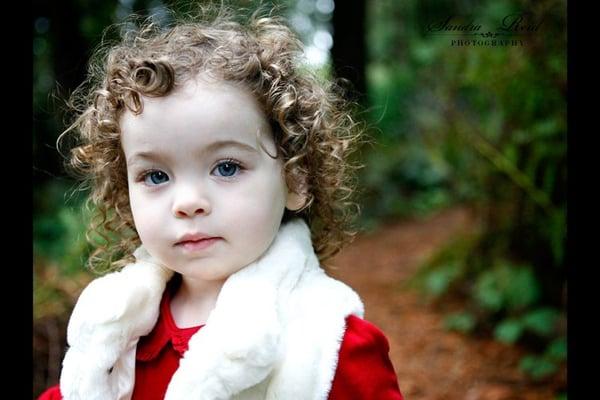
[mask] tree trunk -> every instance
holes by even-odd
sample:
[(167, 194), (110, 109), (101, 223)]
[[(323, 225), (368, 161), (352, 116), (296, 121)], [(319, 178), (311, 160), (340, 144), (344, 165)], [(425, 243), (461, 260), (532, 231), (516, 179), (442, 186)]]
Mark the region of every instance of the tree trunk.
[(335, 76), (337, 78), (347, 79), (353, 86), (351, 94), (354, 100), (364, 103), (366, 95), (366, 77), (365, 73), (366, 59), (365, 32), (365, 0), (356, 0), (354, 1), (336, 1), (333, 16), (333, 46), (331, 52)]

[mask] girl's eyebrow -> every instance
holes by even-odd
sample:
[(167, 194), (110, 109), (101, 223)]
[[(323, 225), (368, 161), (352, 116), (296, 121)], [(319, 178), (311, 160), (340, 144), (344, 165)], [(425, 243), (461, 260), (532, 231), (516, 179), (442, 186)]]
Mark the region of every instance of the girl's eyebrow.
[[(219, 140), (211, 143), (203, 148), (200, 153), (203, 155), (212, 151), (215, 151), (222, 148), (231, 147), (235, 147), (247, 152), (254, 153), (259, 153), (256, 148), (248, 144), (234, 140)], [(131, 155), (128, 159), (128, 163), (132, 163), (138, 159), (157, 159), (161, 158), (159, 153), (156, 153), (152, 151), (138, 151)]]
[(203, 153), (216, 150), (221, 148), (228, 147), (237, 147), (243, 150), (251, 152), (258, 153), (258, 150), (254, 147), (248, 144), (234, 140), (218, 140), (220, 141), (215, 141), (206, 146), (202, 151)]
[(132, 164), (139, 160), (160, 160), (161, 158), (160, 154), (152, 151), (138, 151), (133, 154), (129, 157), (127, 159), (127, 164), (131, 165)]

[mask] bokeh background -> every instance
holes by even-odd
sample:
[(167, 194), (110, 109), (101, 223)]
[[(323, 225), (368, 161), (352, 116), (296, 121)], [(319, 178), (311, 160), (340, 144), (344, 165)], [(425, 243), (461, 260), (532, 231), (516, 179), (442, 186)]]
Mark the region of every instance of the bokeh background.
[[(391, 355), (403, 394), (409, 399), (566, 399), (566, 170), (566, 0), (400, 0), (286, 0), (261, 3), (279, 6), (277, 13), (285, 16), (306, 45), (306, 63), (326, 76), (347, 78), (350, 97), (361, 105), (357, 118), (364, 122), (373, 141), (356, 154), (365, 167), (360, 170), (357, 200), (361, 204), (360, 237), (337, 257), (333, 274), (354, 286), (366, 302), (366, 318), (377, 324), (390, 339)], [(57, 383), (65, 347), (66, 324), (76, 297), (93, 276), (84, 266), (89, 249), (84, 236), (88, 213), (82, 207), (85, 194), (65, 173), (54, 142), (65, 127), (65, 99), (85, 78), (87, 61), (107, 25), (121, 20), (133, 11), (165, 20), (164, 7), (181, 6), (180, 2), (152, 0), (66, 0), (55, 4), (34, 0), (33, 14), (34, 194), (34, 398), (47, 386)], [(505, 16), (524, 13), (523, 30), (492, 38)], [(429, 32), (427, 27), (450, 18), (453, 24), (482, 25), (478, 32), (460, 30)], [(258, 1), (227, 2), (251, 10), (258, 6)], [(478, 45), (454, 46), (451, 40), (478, 40)], [(492, 40), (520, 40), (519, 45), (491, 45)]]

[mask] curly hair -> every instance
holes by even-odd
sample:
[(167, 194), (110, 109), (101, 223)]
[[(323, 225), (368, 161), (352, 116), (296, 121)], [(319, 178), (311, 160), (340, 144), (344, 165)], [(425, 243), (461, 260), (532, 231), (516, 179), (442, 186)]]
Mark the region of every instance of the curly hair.
[(341, 86), (332, 80), (320, 78), (302, 64), (303, 46), (281, 17), (256, 13), (245, 22), (236, 21), (235, 12), (222, 8), (210, 17), (204, 8), (199, 15), (180, 15), (167, 25), (133, 16), (120, 26), (119, 38), (113, 43), (103, 40), (90, 60), (87, 79), (72, 93), (69, 104), (74, 114), (74, 121), (58, 139), (58, 147), (65, 134), (72, 132), (76, 140), (70, 151), (67, 166), (90, 190), (87, 204), (95, 212), (88, 228), (87, 238), (94, 248), (87, 262), (92, 270), (119, 268), (132, 261), (132, 252), (141, 243), (136, 231), (129, 203), (125, 160), (121, 146), (119, 118), (127, 110), (137, 114), (143, 111), (143, 97), (165, 97), (201, 72), (209, 72), (221, 79), (245, 84), (260, 102), (270, 123), (279, 154), (283, 157), (286, 182), (291, 191), (307, 194), (307, 203), (298, 211), (285, 210), (282, 223), (296, 215), (302, 217), (310, 227), (314, 250), (322, 264), (352, 240), (356, 233), (352, 226), (354, 218), (360, 211), (358, 204), (351, 200), (355, 184), (353, 170), (362, 166), (352, 164), (349, 157), (363, 138), (361, 127), (351, 116), (353, 104), (345, 100)]

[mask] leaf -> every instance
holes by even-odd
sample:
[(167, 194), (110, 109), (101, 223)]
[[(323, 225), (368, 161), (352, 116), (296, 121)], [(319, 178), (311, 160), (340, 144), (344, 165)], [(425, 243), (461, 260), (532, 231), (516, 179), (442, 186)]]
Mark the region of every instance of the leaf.
[(559, 362), (565, 361), (567, 357), (567, 346), (566, 337), (562, 336), (554, 340), (547, 348), (544, 354), (544, 356), (552, 360)]
[(536, 278), (530, 266), (517, 266), (505, 261), (501, 261), (490, 270), (482, 273), (479, 277), (476, 283), (474, 296), (479, 303), (485, 308), (492, 311), (498, 311), (504, 308), (511, 310), (516, 310), (525, 308), (533, 304), (539, 299), (540, 293), (539, 283)]
[(445, 329), (458, 331), (464, 333), (468, 333), (472, 331), (476, 325), (476, 321), (474, 316), (469, 313), (464, 312), (462, 313), (456, 313), (448, 315), (444, 319), (444, 325)]
[(496, 326), (494, 333), (495, 338), (500, 341), (504, 343), (513, 344), (519, 339), (522, 334), (524, 330), (524, 326), (522, 322), (517, 319), (506, 319)]
[(556, 309), (550, 308), (539, 308), (541, 309), (536, 309), (526, 314), (522, 319), (524, 326), (529, 330), (541, 336), (545, 336), (546, 337), (552, 334), (555, 330), (556, 324), (558, 321), (559, 313)]
[(502, 293), (498, 284), (496, 273), (492, 270), (483, 272), (478, 278), (476, 282), (474, 296), (481, 306), (489, 310), (497, 311), (502, 307), (503, 301)]
[(515, 266), (507, 264), (503, 266), (507, 281), (506, 280), (505, 296), (508, 308), (513, 310), (528, 307), (535, 303), (539, 298), (541, 291), (538, 280), (537, 280), (532, 268), (529, 266)]
[(455, 279), (458, 274), (458, 267), (453, 263), (449, 263), (436, 268), (425, 277), (425, 287), (428, 292), (434, 296), (439, 296), (445, 293), (450, 285)]
[(522, 371), (526, 373), (536, 380), (544, 378), (555, 373), (558, 369), (557, 365), (553, 362), (544, 357), (530, 355), (522, 358), (520, 362), (519, 367)]
[(536, 138), (551, 136), (555, 135), (556, 133), (560, 131), (560, 124), (559, 120), (555, 117), (556, 118), (551, 118), (538, 121), (533, 125), (531, 129)]

